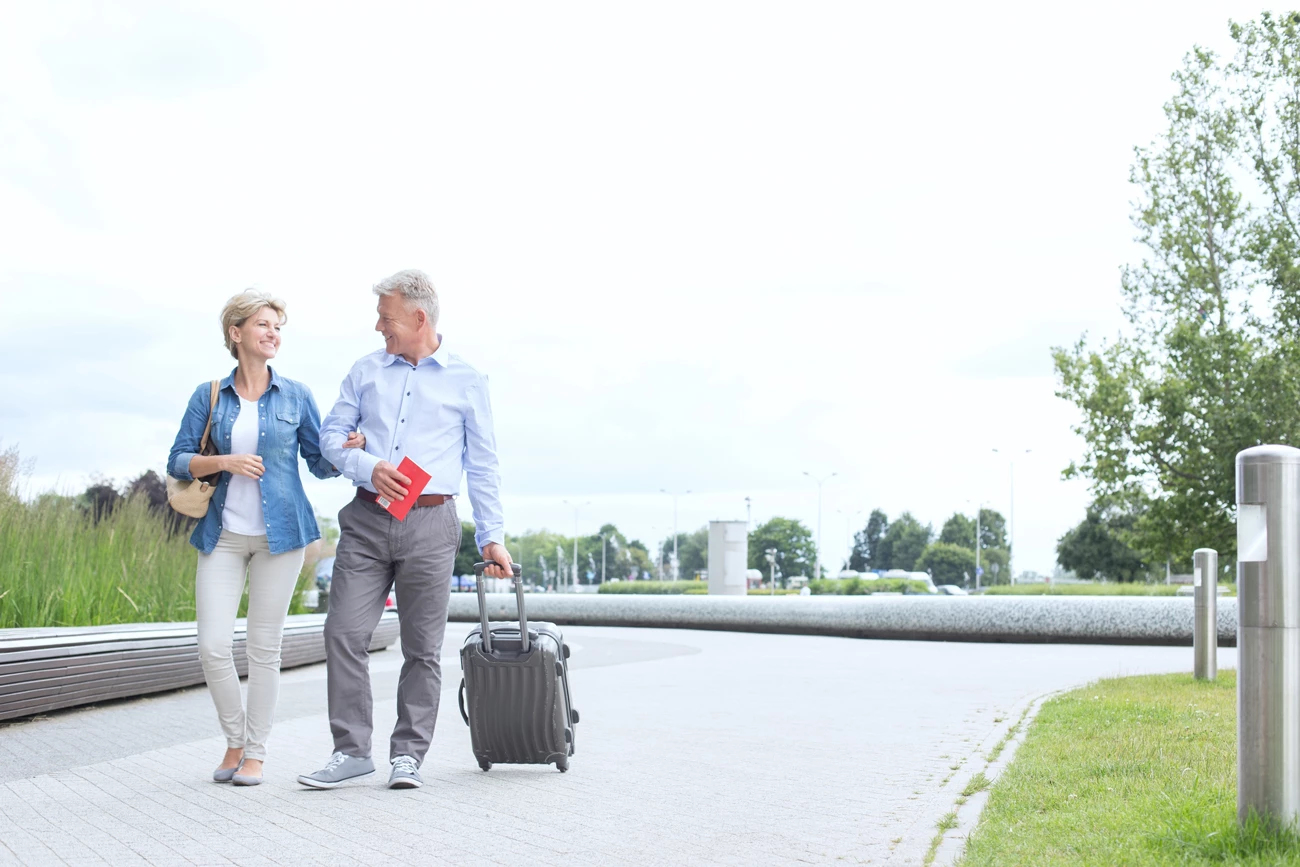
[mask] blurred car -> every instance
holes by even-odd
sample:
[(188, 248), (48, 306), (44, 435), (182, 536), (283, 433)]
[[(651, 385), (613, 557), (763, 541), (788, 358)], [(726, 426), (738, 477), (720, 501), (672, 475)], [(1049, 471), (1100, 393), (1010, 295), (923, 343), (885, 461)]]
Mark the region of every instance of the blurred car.
[[(335, 556), (330, 556), (319, 561), (315, 570), (315, 582), (319, 595), (316, 610), (327, 610), (328, 598), (332, 581), (332, 574), (335, 561)], [(397, 606), (395, 590), (390, 589), (385, 602), (385, 610), (391, 610), (396, 611)]]
[(967, 590), (957, 585), (947, 584), (936, 585), (936, 588), (940, 595), (961, 596), (966, 596), (970, 595)]
[(330, 556), (319, 561), (316, 566), (315, 571), (315, 580), (317, 588), (321, 591), (325, 592), (329, 592), (332, 579), (332, 573), (336, 557)]

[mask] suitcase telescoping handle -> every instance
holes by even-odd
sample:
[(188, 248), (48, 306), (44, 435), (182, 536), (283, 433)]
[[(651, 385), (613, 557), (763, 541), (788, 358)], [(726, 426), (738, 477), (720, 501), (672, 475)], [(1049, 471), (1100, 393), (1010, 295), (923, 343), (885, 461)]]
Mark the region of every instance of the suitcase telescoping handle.
[[(494, 563), (479, 562), (474, 565), (476, 577), (476, 589), (481, 621), (481, 631), (484, 648), (488, 653), (492, 653), (492, 641), (489, 625), (483, 579), (485, 569), (490, 565), (499, 565)], [(521, 636), (521, 650), (526, 653), (530, 648), (522, 580), (522, 568), (516, 562), (513, 566), (513, 581), (516, 594)]]

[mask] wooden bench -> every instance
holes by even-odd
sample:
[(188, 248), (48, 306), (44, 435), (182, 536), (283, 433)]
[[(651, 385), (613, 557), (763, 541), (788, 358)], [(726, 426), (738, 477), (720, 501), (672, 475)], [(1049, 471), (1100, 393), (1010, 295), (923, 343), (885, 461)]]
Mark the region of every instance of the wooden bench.
[[(125, 624), (114, 626), (0, 630), (0, 721), (59, 709), (181, 688), (205, 682), (197, 651), (196, 625), (192, 623)], [(282, 669), (325, 661), (323, 613), (287, 617), (282, 645)], [(373, 651), (390, 647), (398, 637), (397, 614), (388, 610), (381, 618), (368, 650)], [(248, 675), (245, 648), (245, 621), (236, 622), (233, 651), (236, 667), (241, 677)]]

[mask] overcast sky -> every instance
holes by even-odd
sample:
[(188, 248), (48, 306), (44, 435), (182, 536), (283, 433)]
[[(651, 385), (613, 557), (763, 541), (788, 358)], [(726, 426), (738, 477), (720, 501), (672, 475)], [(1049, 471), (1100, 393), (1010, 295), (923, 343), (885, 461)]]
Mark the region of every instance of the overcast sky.
[[(277, 370), (310, 386), (325, 413), (352, 361), (379, 346), (371, 285), (397, 269), (423, 268), (440, 288), (446, 344), (491, 376), (508, 529), (573, 531), (594, 532), (606, 520), (651, 543), (671, 533), (675, 489), (680, 530), (727, 518), (789, 516), (817, 528), (818, 489), (803, 473), (838, 474), (822, 487), (823, 558), (836, 566), (867, 510), (908, 511), (935, 525), (981, 501), (1009, 513), (1013, 454), (1017, 570), (1052, 571), (1057, 537), (1082, 518), (1089, 489), (1059, 475), (1082, 451), (1073, 408), (1055, 397), (1049, 348), (1120, 329), (1119, 266), (1140, 257), (1129, 221), (1131, 149), (1158, 134), (1173, 72), (1194, 43), (1227, 50), (1227, 21), (1257, 16), (1260, 6), (1233, 2), (1043, 3), (485, 3), (2, 3), (0, 25), (0, 441), (33, 462), (32, 489), (80, 490), (95, 473), (120, 481), (164, 464), (187, 398), (198, 383), (230, 371), (216, 315), (229, 295), (251, 285), (285, 297), (290, 313)], [(352, 494), (348, 482), (309, 480), (308, 492), (320, 514), (333, 514)]]

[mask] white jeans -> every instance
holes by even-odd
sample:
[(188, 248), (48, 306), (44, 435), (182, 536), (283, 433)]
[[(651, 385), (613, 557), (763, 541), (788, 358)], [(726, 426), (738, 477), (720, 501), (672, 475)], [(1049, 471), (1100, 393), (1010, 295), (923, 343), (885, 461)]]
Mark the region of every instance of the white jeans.
[[(200, 660), (229, 748), (243, 748), (246, 759), (265, 760), (265, 743), (269, 735), (278, 696), (283, 625), (305, 554), (302, 548), (271, 555), (265, 536), (249, 536), (223, 531), (212, 554), (199, 554), (196, 581), (197, 638)], [(247, 707), (245, 711), (232, 651), (234, 624), (247, 579), (249, 594), (246, 649), (248, 664)]]

